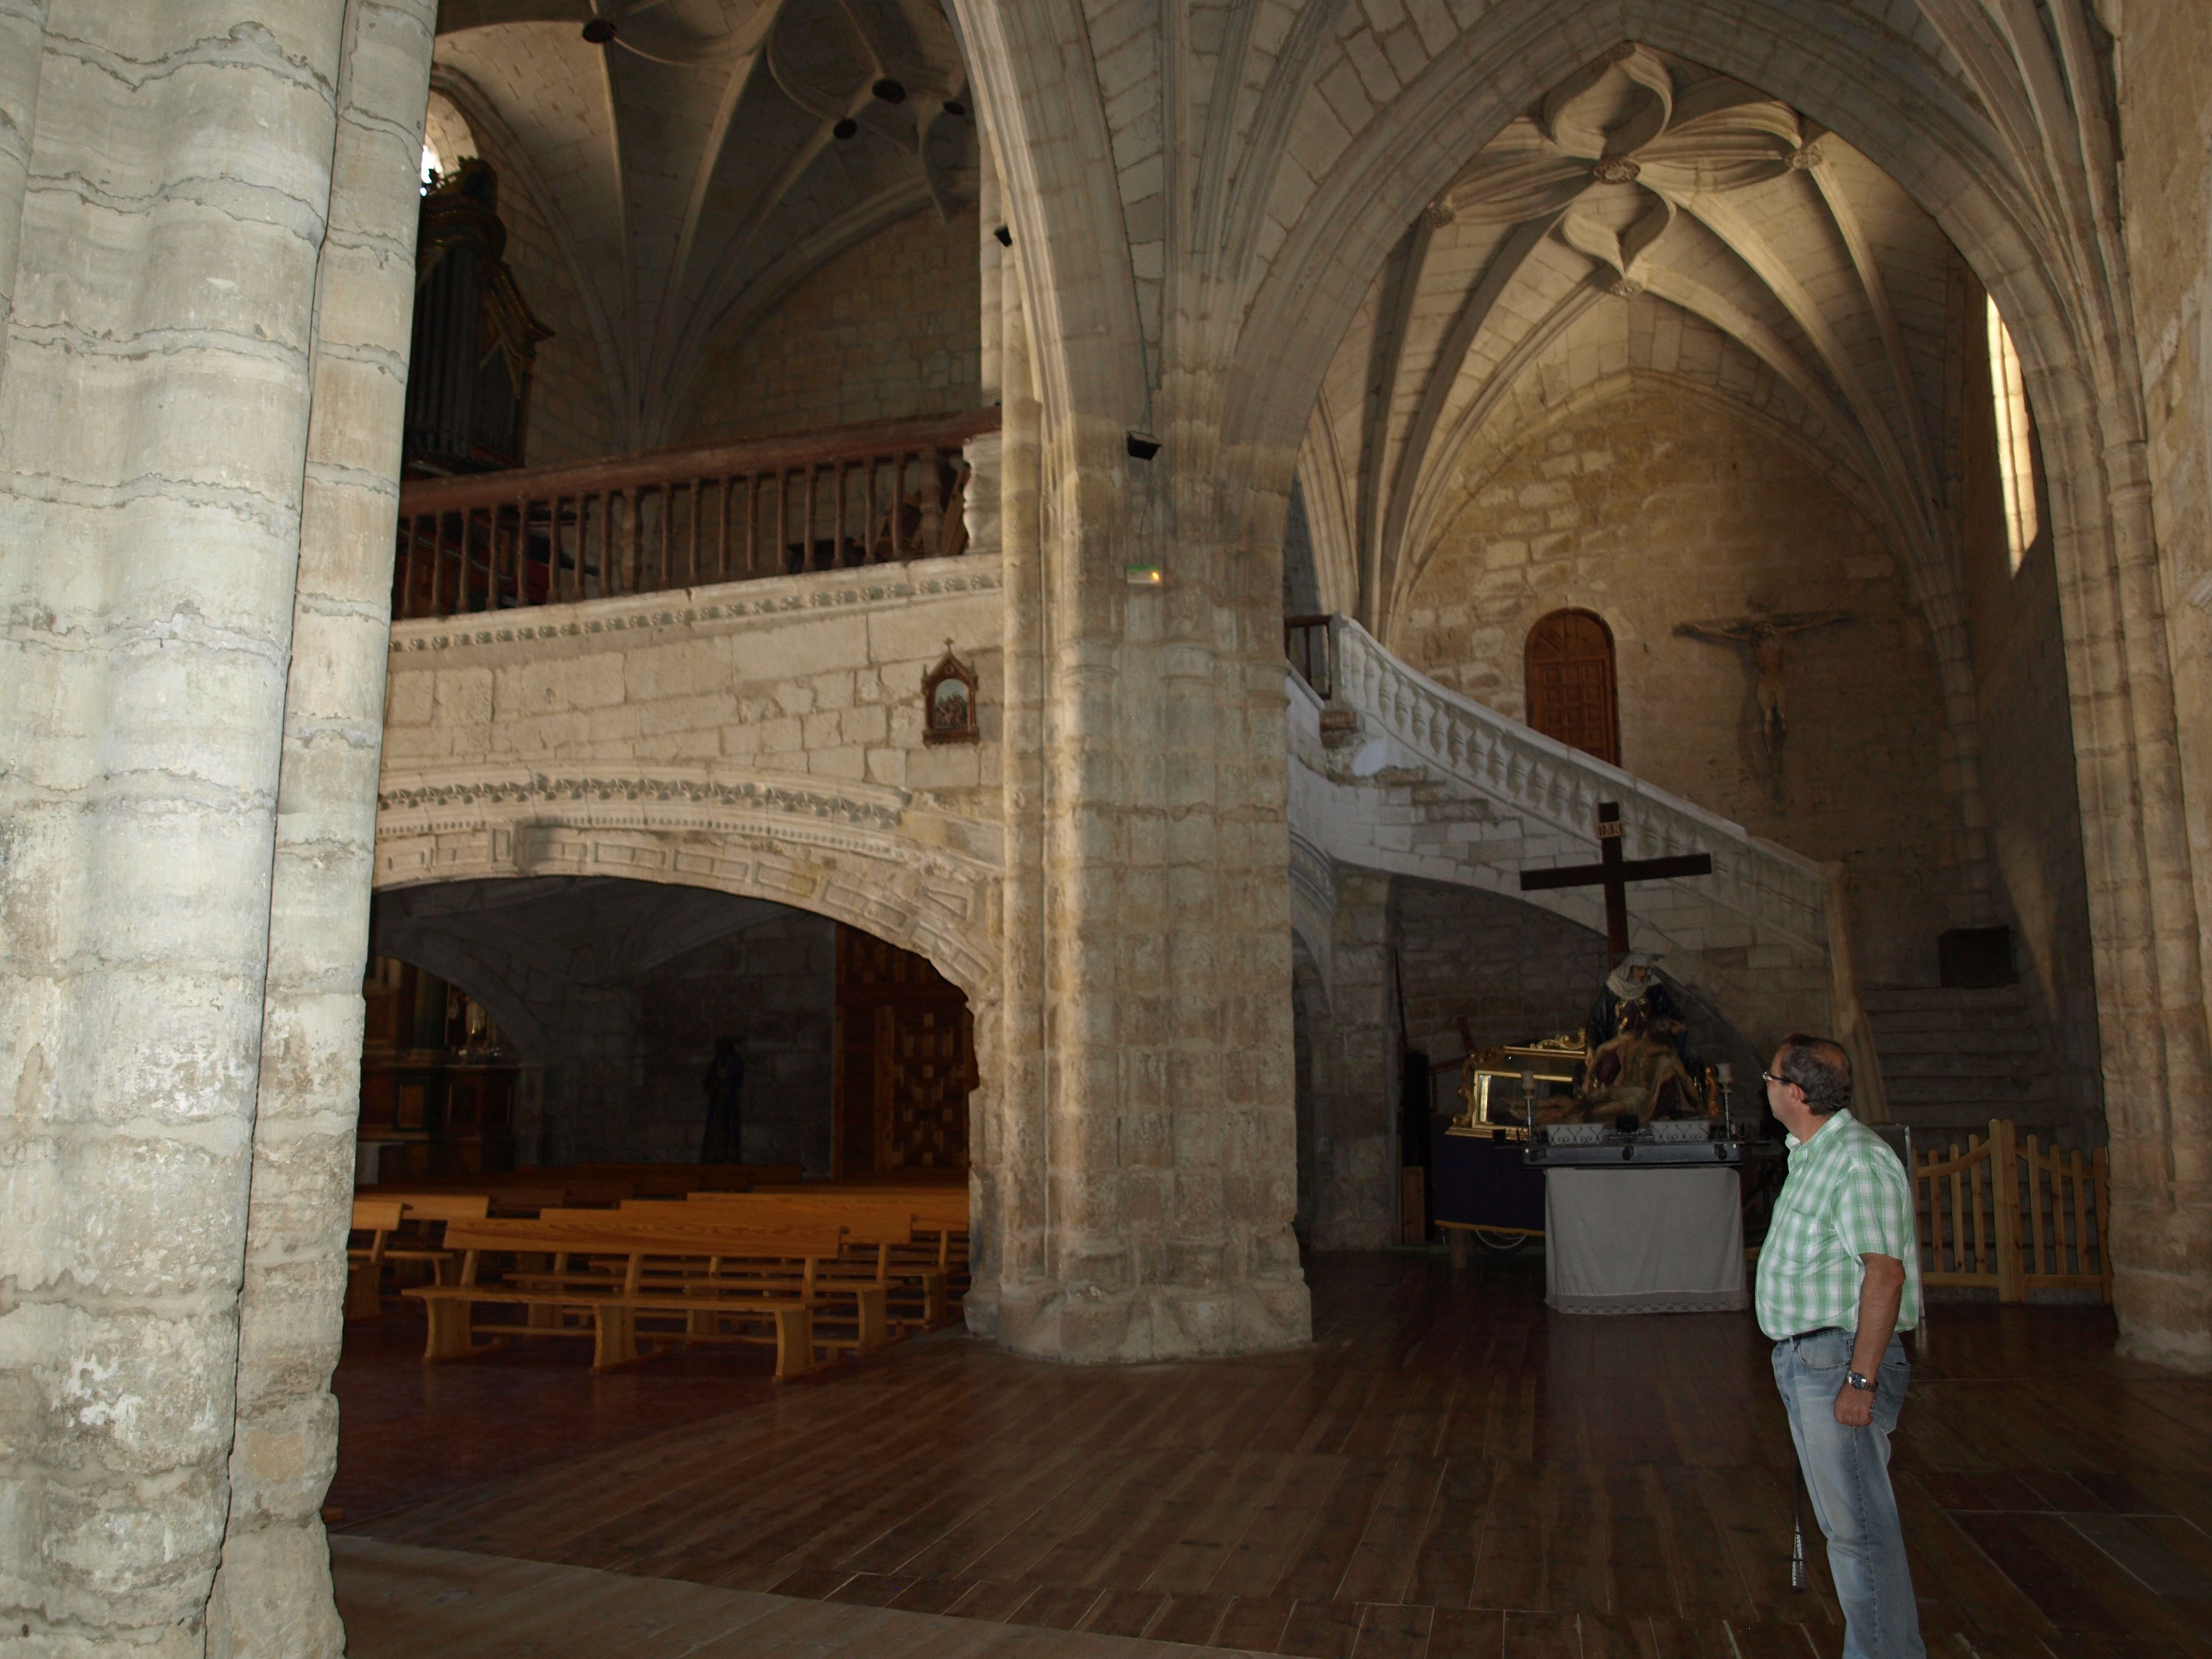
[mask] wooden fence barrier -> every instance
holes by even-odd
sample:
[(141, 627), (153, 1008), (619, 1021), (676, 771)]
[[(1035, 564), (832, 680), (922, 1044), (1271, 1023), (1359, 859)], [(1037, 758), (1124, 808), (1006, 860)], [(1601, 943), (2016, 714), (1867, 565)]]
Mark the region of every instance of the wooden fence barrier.
[(392, 615), (401, 620), (631, 594), (818, 569), (951, 556), (964, 550), (963, 444), (999, 427), (1000, 410), (884, 422), (789, 437), (686, 447), (560, 465), (405, 482), (401, 491)]
[(2001, 1302), (2020, 1302), (2030, 1289), (2091, 1289), (2111, 1300), (2111, 1268), (2107, 1247), (2109, 1189), (2107, 1153), (2101, 1146), (2087, 1155), (2041, 1146), (2034, 1134), (2021, 1139), (2012, 1121), (1991, 1120), (1987, 1138), (1970, 1133), (1965, 1145), (1916, 1153), (1912, 1174), (1918, 1212), (1923, 1286), (1994, 1287)]

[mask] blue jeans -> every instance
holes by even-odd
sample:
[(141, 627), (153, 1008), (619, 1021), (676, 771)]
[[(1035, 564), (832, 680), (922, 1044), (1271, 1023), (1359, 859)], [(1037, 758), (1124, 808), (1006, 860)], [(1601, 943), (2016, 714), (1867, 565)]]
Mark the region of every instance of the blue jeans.
[(1832, 1574), (1847, 1626), (1843, 1659), (1925, 1659), (1899, 1512), (1888, 1474), (1889, 1437), (1897, 1425), (1911, 1376), (1901, 1340), (1893, 1336), (1881, 1364), (1870, 1427), (1847, 1427), (1836, 1422), (1833, 1406), (1850, 1368), (1855, 1338), (1851, 1332), (1831, 1328), (1783, 1340), (1773, 1348), (1772, 1364), (1818, 1524), (1827, 1540)]

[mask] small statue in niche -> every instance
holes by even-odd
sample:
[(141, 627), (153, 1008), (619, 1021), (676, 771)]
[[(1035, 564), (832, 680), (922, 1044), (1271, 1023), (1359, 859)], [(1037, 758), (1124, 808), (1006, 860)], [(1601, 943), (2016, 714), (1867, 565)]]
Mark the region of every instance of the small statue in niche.
[(924, 741), (930, 744), (980, 742), (976, 674), (952, 653), (951, 640), (946, 640), (946, 655), (923, 678)]

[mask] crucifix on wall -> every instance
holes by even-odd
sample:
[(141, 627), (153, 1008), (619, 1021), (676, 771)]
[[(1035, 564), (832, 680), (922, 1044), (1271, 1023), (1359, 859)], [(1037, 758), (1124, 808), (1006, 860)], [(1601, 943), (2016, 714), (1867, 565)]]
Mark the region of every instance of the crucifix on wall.
[(1596, 831), (1601, 856), (1599, 863), (1522, 872), (1519, 884), (1523, 892), (1596, 885), (1603, 888), (1610, 968), (1618, 965), (1629, 951), (1626, 886), (1628, 883), (1712, 873), (1711, 856), (1701, 854), (1632, 860), (1625, 859), (1622, 846), (1623, 824), (1618, 803), (1602, 801), (1597, 807)]
[(1681, 623), (1673, 629), (1676, 635), (1735, 649), (1751, 678), (1744, 720), (1744, 738), (1776, 807), (1784, 805), (1784, 755), (1788, 727), (1784, 678), (1785, 641), (1791, 635), (1860, 620), (1854, 613), (1838, 611), (1781, 614), (1753, 603), (1751, 616)]

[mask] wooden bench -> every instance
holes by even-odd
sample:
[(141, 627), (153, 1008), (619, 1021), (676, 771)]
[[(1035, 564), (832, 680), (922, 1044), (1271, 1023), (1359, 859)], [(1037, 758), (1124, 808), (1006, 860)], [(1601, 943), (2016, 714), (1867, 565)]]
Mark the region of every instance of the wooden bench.
[(405, 1206), (399, 1199), (356, 1200), (352, 1206), (351, 1229), (354, 1233), (368, 1233), (371, 1242), (366, 1246), (348, 1245), (348, 1287), (343, 1316), (348, 1320), (375, 1318), (381, 1313), (380, 1285), (382, 1269), (392, 1236), (398, 1232), (404, 1218)]
[[(947, 1273), (936, 1243), (916, 1237), (911, 1215), (898, 1204), (788, 1203), (772, 1194), (696, 1194), (682, 1208), (691, 1215), (704, 1212), (723, 1220), (756, 1228), (800, 1227), (830, 1224), (843, 1227), (847, 1249), (838, 1263), (823, 1265), (823, 1273), (875, 1283), (884, 1289), (892, 1323), (902, 1331), (934, 1329), (950, 1322)], [(662, 1200), (637, 1200), (623, 1206), (624, 1214), (665, 1214), (672, 1207)]]
[(612, 1163), (592, 1163), (574, 1166), (574, 1174), (578, 1177), (628, 1181), (637, 1198), (679, 1197), (697, 1190), (746, 1191), (763, 1182), (787, 1184), (801, 1179), (799, 1166), (775, 1164), (653, 1164)]
[(785, 1188), (763, 1188), (744, 1195), (694, 1192), (690, 1202), (717, 1205), (739, 1198), (755, 1204), (775, 1199), (805, 1206), (805, 1213), (904, 1215), (909, 1217), (917, 1242), (934, 1245), (935, 1264), (948, 1275), (948, 1283), (963, 1287), (967, 1279), (969, 1218), (967, 1188), (933, 1185), (900, 1188), (883, 1181), (858, 1185), (820, 1182)]
[[(447, 1224), (447, 1243), (463, 1253), (458, 1285), (411, 1287), (404, 1293), (424, 1301), (429, 1316), (425, 1361), (464, 1358), (505, 1346), (477, 1342), (476, 1336), (592, 1336), (595, 1370), (627, 1364), (640, 1357), (640, 1339), (650, 1342), (752, 1341), (775, 1346), (776, 1378), (785, 1381), (817, 1368), (817, 1348), (872, 1348), (886, 1341), (884, 1291), (878, 1286), (819, 1281), (818, 1264), (836, 1261), (843, 1245), (842, 1230), (822, 1225), (771, 1231), (720, 1224), (627, 1218), (617, 1212), (571, 1212), (532, 1220), (495, 1218)], [(481, 1258), (487, 1250), (546, 1257), (546, 1268), (520, 1267), (506, 1284), (479, 1281)], [(472, 1310), (483, 1304), (521, 1307), (524, 1322), (475, 1323)], [(826, 1312), (832, 1323), (848, 1320), (854, 1334), (847, 1340), (816, 1330), (817, 1319)], [(640, 1320), (675, 1322), (674, 1329), (640, 1324)]]
[(386, 1243), (381, 1260), (386, 1264), (412, 1264), (428, 1267), (433, 1283), (453, 1283), (458, 1274), (459, 1254), (444, 1246), (441, 1235), (446, 1225), (453, 1221), (482, 1220), (488, 1216), (490, 1200), (486, 1193), (388, 1192), (379, 1189), (378, 1200), (395, 1200), (404, 1205), (403, 1230), (395, 1242)]
[[(817, 1301), (814, 1337), (817, 1346), (866, 1351), (883, 1346), (893, 1334), (888, 1315), (894, 1286), (879, 1269), (874, 1253), (856, 1259), (853, 1237), (834, 1218), (806, 1215), (709, 1212), (705, 1218), (685, 1205), (648, 1200), (629, 1201), (617, 1216), (597, 1211), (546, 1211), (541, 1220), (598, 1235), (616, 1231), (687, 1243), (703, 1236), (745, 1243), (765, 1237), (811, 1237), (827, 1232), (840, 1239), (840, 1249), (799, 1261), (782, 1261), (755, 1252), (652, 1257), (646, 1261), (643, 1276), (648, 1290), (702, 1286), (720, 1290), (755, 1288), (778, 1293), (796, 1292)], [(550, 1273), (520, 1273), (519, 1281), (556, 1278), (565, 1285), (592, 1286), (611, 1271), (610, 1259), (604, 1257), (580, 1274), (557, 1263)], [(694, 1317), (692, 1329), (702, 1330), (713, 1322)]]

